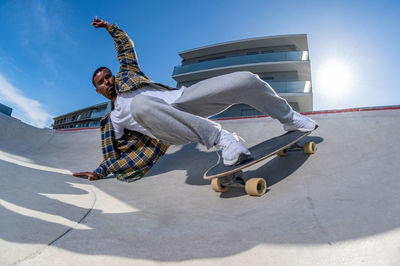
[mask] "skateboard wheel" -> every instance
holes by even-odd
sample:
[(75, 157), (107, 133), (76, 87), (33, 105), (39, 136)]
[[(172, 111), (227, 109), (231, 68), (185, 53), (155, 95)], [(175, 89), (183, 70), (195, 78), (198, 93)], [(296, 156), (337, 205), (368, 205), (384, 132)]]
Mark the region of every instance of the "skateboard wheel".
[(316, 151), (317, 150), (316, 145), (314, 142), (309, 142), (305, 144), (304, 147), (304, 152), (307, 154), (314, 154)]
[(213, 190), (217, 192), (226, 192), (228, 191), (228, 187), (225, 187), (223, 186), (218, 178), (213, 178), (211, 181), (211, 185)]
[(286, 157), (287, 156), (287, 152), (285, 150), (281, 150), (276, 154), (280, 157)]
[(251, 178), (246, 182), (245, 187), (246, 193), (252, 196), (261, 196), (264, 194), (265, 194), (267, 186), (266, 185), (266, 181), (262, 178)]

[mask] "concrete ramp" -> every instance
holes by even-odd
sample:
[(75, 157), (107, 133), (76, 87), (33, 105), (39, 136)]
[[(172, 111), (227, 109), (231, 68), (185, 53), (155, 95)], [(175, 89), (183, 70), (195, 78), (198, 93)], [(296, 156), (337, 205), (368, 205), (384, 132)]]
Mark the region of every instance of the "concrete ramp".
[[(247, 196), (242, 189), (233, 189), (223, 194), (215, 193), (202, 177), (203, 173), (214, 164), (217, 156), (213, 150), (208, 151), (196, 144), (170, 147), (167, 153), (143, 179), (133, 183), (124, 183), (112, 178), (91, 182), (71, 176), (71, 172), (93, 170), (101, 160), (99, 130), (55, 131), (35, 128), (0, 114), (0, 251), (0, 265), (158, 265), (162, 264), (211, 265), (400, 265), (400, 155), (399, 151), (400, 107), (376, 108), (318, 112), (308, 114), (321, 126), (305, 140), (317, 142), (317, 154), (310, 156), (300, 153), (294, 153), (285, 158), (274, 157), (251, 167), (245, 173), (245, 178), (264, 177), (270, 189), (260, 198)], [(279, 122), (267, 117), (218, 121), (227, 129), (236, 132), (244, 138), (248, 147), (285, 132)]]

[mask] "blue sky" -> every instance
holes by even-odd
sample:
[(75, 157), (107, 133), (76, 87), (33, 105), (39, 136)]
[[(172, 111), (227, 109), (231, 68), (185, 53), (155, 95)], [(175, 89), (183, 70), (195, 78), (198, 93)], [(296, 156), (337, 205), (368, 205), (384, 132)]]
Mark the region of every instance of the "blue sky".
[(118, 65), (112, 39), (104, 29), (94, 29), (90, 24), (95, 15), (119, 26), (134, 40), (140, 64), (143, 70), (152, 80), (174, 86), (175, 82), (171, 77), (173, 67), (180, 64), (178, 52), (211, 44), (241, 39), (273, 35), (296, 34), (307, 34), (310, 53), (315, 110), (400, 104), (400, 90), (398, 84), (400, 53), (400, 5), (398, 1), (284, 1), (250, 0), (196, 0), (98, 1), (26, 0), (4, 1), (0, 3), (0, 102), (13, 108), (13, 116), (38, 127), (50, 126), (52, 117), (102, 102), (107, 100), (96, 94), (91, 84), (92, 72), (99, 66), (106, 65), (117, 73)]

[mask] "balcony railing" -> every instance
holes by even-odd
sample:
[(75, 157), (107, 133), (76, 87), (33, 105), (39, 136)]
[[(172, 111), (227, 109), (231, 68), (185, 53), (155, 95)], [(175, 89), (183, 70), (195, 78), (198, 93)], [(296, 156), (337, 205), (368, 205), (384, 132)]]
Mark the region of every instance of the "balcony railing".
[(264, 63), (272, 62), (289, 61), (308, 61), (308, 51), (291, 51), (289, 52), (281, 52), (260, 54), (240, 56), (236, 56), (213, 60), (196, 63), (189, 64), (181, 66), (174, 66), (173, 76), (197, 71), (216, 68), (229, 66), (249, 64)]
[(309, 81), (281, 81), (283, 82), (277, 81), (271, 81), (267, 80), (267, 81), (270, 85), (278, 94), (281, 93), (307, 93), (311, 92), (311, 82)]

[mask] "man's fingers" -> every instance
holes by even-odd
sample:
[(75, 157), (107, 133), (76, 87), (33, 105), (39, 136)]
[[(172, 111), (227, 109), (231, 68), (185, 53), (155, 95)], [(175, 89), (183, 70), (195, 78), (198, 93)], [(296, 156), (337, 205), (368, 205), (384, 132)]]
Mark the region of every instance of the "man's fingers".
[(97, 175), (92, 173), (92, 174), (88, 176), (88, 180), (91, 181), (99, 179), (98, 178), (98, 176)]
[(92, 23), (90, 24), (96, 27), (100, 27), (102, 22), (104, 22), (102, 20), (97, 18), (97, 16), (95, 16)]
[(97, 16), (95, 16), (91, 24), (92, 25), (96, 28), (107, 28), (110, 24), (108, 22), (101, 19), (98, 19)]
[(84, 175), (81, 173), (73, 173), (73, 176), (78, 177), (86, 177), (86, 175)]
[(73, 177), (74, 176), (82, 178), (86, 178), (90, 181), (91, 181), (99, 179), (98, 175), (96, 173), (92, 172), (81, 172), (77, 173), (73, 173)]
[(84, 179), (88, 177), (84, 175), (83, 175), (72, 175), (78, 178), (83, 178)]
[(86, 177), (90, 175), (91, 174), (93, 173), (87, 172), (80, 172), (78, 173), (73, 173), (73, 176), (80, 177)]

